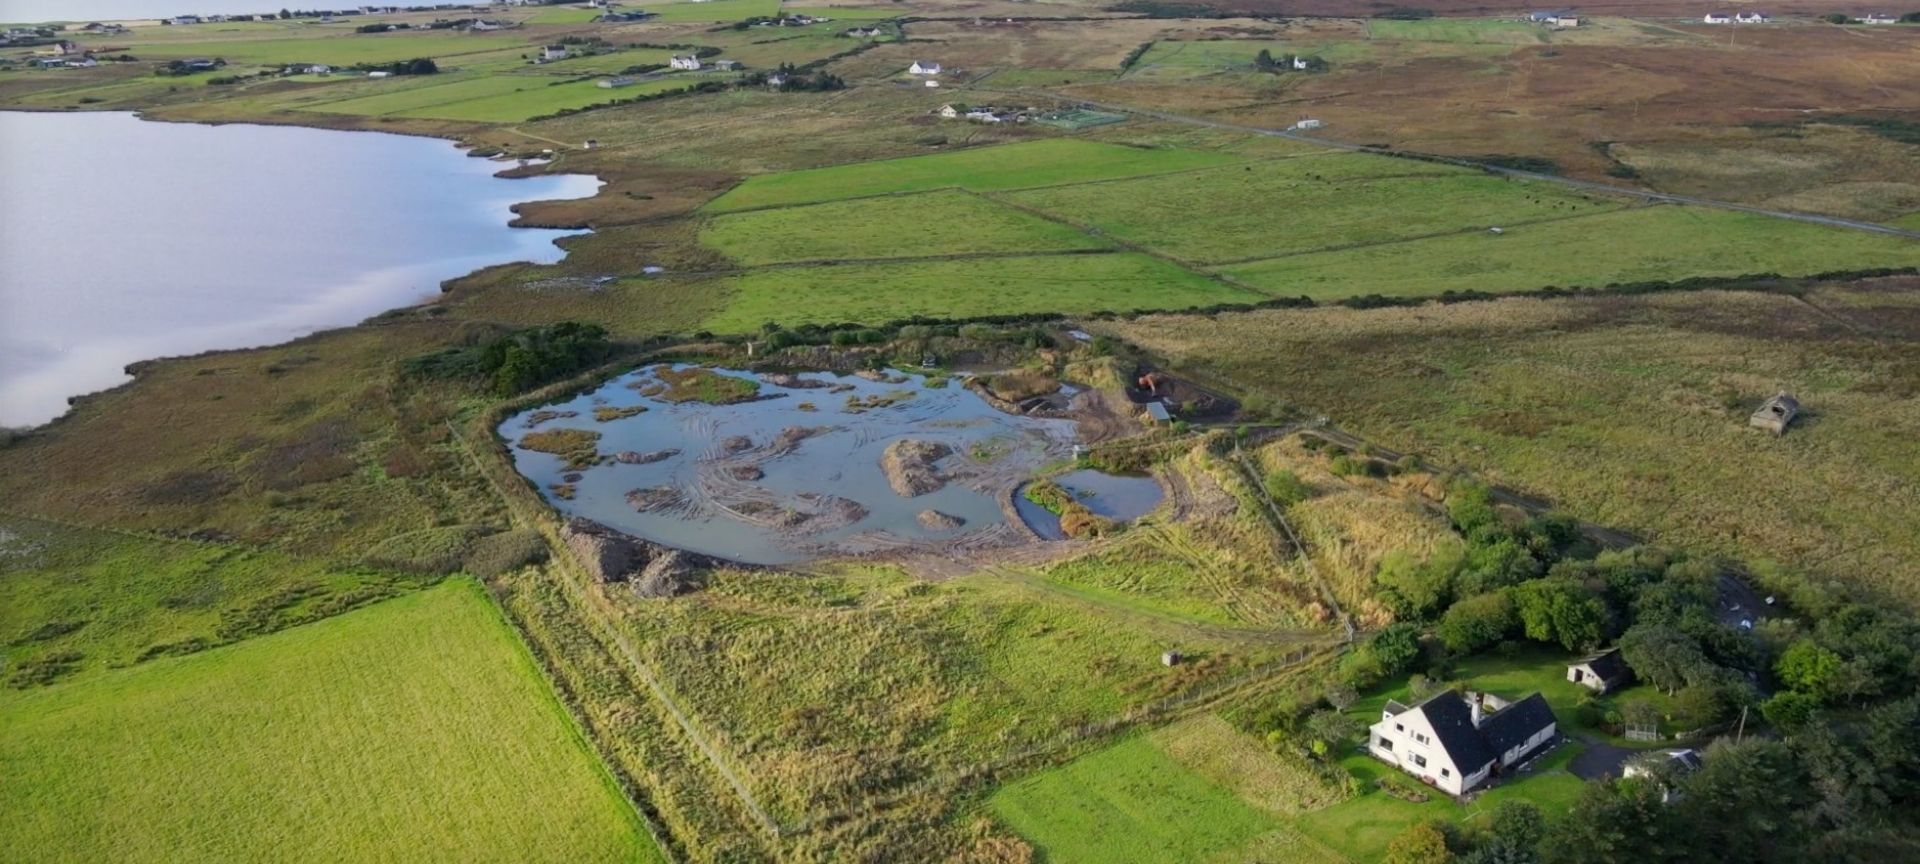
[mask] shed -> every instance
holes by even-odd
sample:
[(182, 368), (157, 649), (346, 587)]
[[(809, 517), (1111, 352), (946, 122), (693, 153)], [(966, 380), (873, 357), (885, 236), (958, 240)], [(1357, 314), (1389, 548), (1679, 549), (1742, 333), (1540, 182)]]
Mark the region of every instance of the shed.
[(1591, 655), (1568, 665), (1567, 679), (1599, 693), (1604, 694), (1628, 682), (1632, 674), (1631, 670), (1624, 661), (1618, 648), (1614, 648)]
[(1172, 418), (1165, 404), (1157, 399), (1143, 403), (1143, 409), (1149, 424), (1154, 425), (1165, 425), (1171, 423)]
[(1749, 426), (1770, 431), (1776, 435), (1782, 435), (1800, 411), (1800, 405), (1795, 397), (1785, 392), (1781, 392), (1765, 401), (1750, 417)]
[(1163, 666), (1172, 667), (1177, 665), (1184, 659), (1182, 653), (1176, 650), (1170, 650), (1163, 652), (1162, 659)]

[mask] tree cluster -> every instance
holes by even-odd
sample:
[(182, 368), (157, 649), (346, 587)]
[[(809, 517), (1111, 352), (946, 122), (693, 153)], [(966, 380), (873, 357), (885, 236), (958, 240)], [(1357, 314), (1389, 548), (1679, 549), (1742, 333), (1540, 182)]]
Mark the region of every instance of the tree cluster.
[(604, 328), (597, 325), (562, 322), (480, 338), (468, 344), (413, 358), (404, 365), (406, 373), (427, 378), (484, 383), (496, 395), (507, 396), (574, 375), (607, 360), (614, 349)]
[(423, 75), (436, 74), (439, 70), (435, 61), (430, 58), (415, 58), (410, 60), (404, 60), (383, 64), (362, 64), (354, 68), (369, 72), (382, 71), (395, 75)]

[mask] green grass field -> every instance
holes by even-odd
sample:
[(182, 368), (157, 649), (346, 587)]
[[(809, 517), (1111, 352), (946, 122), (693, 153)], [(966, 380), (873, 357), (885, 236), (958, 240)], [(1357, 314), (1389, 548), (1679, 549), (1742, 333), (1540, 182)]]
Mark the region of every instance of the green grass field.
[(1566, 814), (1585, 782), (1565, 770), (1580, 745), (1565, 744), (1539, 762), (1529, 775), (1488, 789), (1464, 805), (1442, 794), (1417, 803), (1395, 797), (1373, 786), (1379, 778), (1393, 776), (1416, 783), (1394, 768), (1359, 752), (1342, 759), (1340, 764), (1358, 780), (1363, 791), (1354, 797), (1297, 819), (1298, 831), (1359, 862), (1381, 861), (1388, 844), (1410, 825), (1426, 820), (1439, 819), (1466, 826), (1485, 827), (1486, 816), (1503, 801), (1516, 800), (1535, 804), (1551, 819)]
[[(1340, 859), (1290, 830), (1288, 815), (1327, 804), (1337, 794), (1310, 773), (1294, 766), (1214, 715), (1202, 715), (1126, 741), (1002, 787), (988, 801), (990, 811), (1035, 846), (1048, 862), (1169, 862), (1273, 860), (1296, 862), (1332, 862)], [(1267, 857), (1282, 848), (1285, 857)]]
[(1278, 817), (1252, 807), (1237, 796), (1178, 764), (1144, 735), (1002, 788), (989, 801), (992, 812), (1038, 848), (1048, 862), (1119, 862), (1184, 864), (1243, 846), (1261, 834), (1284, 827)]
[(780, 14), (782, 0), (684, 0), (681, 2), (662, 4), (645, 3), (640, 6), (659, 16), (648, 21), (662, 23), (723, 22), (738, 21), (753, 17), (770, 17)]
[(871, 195), (958, 187), (976, 191), (1011, 189), (1169, 172), (1220, 165), (1240, 161), (1236, 156), (1192, 150), (1139, 148), (1073, 139), (1047, 139), (922, 156), (754, 176), (707, 205), (710, 211), (724, 211), (835, 200)]
[(1920, 242), (1741, 213), (1688, 207), (1660, 206), (1600, 214), (1590, 217), (1513, 228), (1500, 236), (1479, 232), (1258, 261), (1221, 268), (1226, 274), (1278, 295), (1306, 295), (1323, 299), (1375, 293), (1392, 296), (1431, 296), (1447, 291), (1522, 291), (1549, 286), (1596, 287), (1611, 283), (1772, 272), (1787, 275), (1920, 264)]
[(0, 655), (6, 660), (8, 686), (40, 666), (56, 681), (134, 664), (164, 653), (185, 653), (284, 626), (418, 586), (423, 581), (363, 567), (341, 566), (244, 547), (151, 539), (62, 527), (30, 520), (0, 519)]
[(88, 680), (0, 698), (0, 759), (8, 779), (0, 788), (0, 856), (13, 861), (360, 860), (455, 861), (661, 861), (632, 812), (552, 695), (534, 663), (476, 583), (462, 580), (318, 623), (190, 657), (168, 659)]
[(1379, 243), (1445, 232), (1518, 223), (1616, 208), (1620, 204), (1538, 184), (1507, 180), (1465, 170), (1368, 155), (1342, 154), (1284, 159), (1177, 175), (1030, 190), (1006, 194), (1009, 200), (1071, 220), (1186, 261), (1218, 263), (1300, 253), (1328, 247)]
[(854, 322), (875, 324), (916, 315), (956, 317), (1048, 311), (1079, 312), (1103, 310), (1174, 309), (1228, 302), (1250, 302), (1258, 297), (1150, 257), (1131, 253), (1026, 256), (766, 269), (728, 278), (715, 285), (727, 297), (724, 308), (705, 323), (715, 332), (748, 332), (771, 320), (788, 324)]
[(517, 122), (566, 110), (583, 108), (692, 86), (702, 80), (710, 80), (708, 76), (690, 74), (685, 76), (670, 76), (621, 88), (601, 88), (593, 80), (543, 86), (411, 110), (405, 115), (422, 118), (506, 123)]
[(1549, 42), (1545, 26), (1509, 19), (1431, 18), (1420, 20), (1371, 19), (1366, 23), (1372, 39), (1461, 43), (1489, 43), (1523, 45)]
[(360, 63), (381, 63), (422, 57), (441, 58), (509, 48), (526, 44), (524, 37), (448, 33), (444, 35), (395, 34), (331, 36), (284, 39), (239, 39), (214, 41), (134, 43), (130, 50), (140, 56), (157, 58), (200, 57), (224, 58), (231, 64), (273, 65), (302, 62), (348, 65)]
[(1074, 228), (1049, 221), (963, 191), (941, 191), (746, 212), (716, 216), (701, 231), (701, 241), (745, 266), (786, 262), (910, 257), (976, 253), (1017, 253), (1111, 248), (1106, 244)]
[(305, 110), (329, 113), (375, 116), (403, 114), (475, 99), (486, 98), (546, 86), (550, 82), (534, 76), (493, 75), (453, 80), (369, 95), (312, 105)]

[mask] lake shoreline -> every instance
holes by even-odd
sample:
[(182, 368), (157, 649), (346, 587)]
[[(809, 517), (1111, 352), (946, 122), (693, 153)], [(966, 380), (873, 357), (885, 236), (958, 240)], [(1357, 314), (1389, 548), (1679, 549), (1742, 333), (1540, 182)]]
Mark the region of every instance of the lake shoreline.
[[(362, 133), (444, 141), (460, 151), (460, 157), (513, 163), (489, 174), (491, 178), (505, 180), (571, 177), (589, 178), (596, 184), (592, 194), (576, 198), (527, 198), (507, 205), (511, 216), (504, 224), (505, 228), (582, 232), (581, 236), (594, 230), (590, 223), (540, 219), (526, 214), (523, 208), (561, 202), (591, 202), (607, 194), (613, 184), (600, 172), (555, 171), (560, 159), (533, 166), (512, 157), (472, 155), (477, 146), (464, 134), (416, 129), (392, 130), (371, 129), (355, 124), (302, 123), (273, 119), (217, 120), (155, 116), (153, 110), (107, 111), (8, 108), (0, 112), (24, 114), (129, 114), (141, 122), (217, 127), (234, 126), (280, 127), (321, 131)], [(17, 426), (0, 424), (0, 445), (7, 445), (58, 429), (63, 422), (71, 420), (90, 401), (141, 383), (143, 376), (161, 364), (207, 358), (214, 355), (241, 354), (291, 346), (345, 331), (362, 329), (387, 316), (436, 305), (455, 292), (461, 282), (478, 277), (498, 268), (532, 263), (526, 259), (494, 262), (439, 280), (435, 291), (412, 302), (401, 303), (347, 324), (318, 327), (293, 338), (232, 347), (217, 347), (189, 353), (167, 354), (142, 358), (121, 368), (127, 380), (111, 386), (66, 397), (64, 412), (44, 422)], [(563, 263), (571, 251), (556, 237), (551, 244), (560, 252), (551, 264)]]

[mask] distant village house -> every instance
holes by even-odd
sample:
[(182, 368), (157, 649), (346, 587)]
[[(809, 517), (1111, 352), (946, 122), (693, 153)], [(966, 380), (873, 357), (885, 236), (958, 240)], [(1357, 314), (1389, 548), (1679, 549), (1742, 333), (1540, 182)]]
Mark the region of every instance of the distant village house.
[(562, 45), (548, 45), (543, 48), (540, 56), (541, 62), (551, 62), (564, 59), (568, 56), (568, 50), (566, 46)]
[(669, 67), (676, 70), (696, 71), (702, 68), (702, 62), (698, 57), (691, 55), (676, 55), (670, 58)]
[(938, 62), (921, 61), (915, 60), (907, 71), (911, 75), (937, 75), (941, 73), (941, 66)]

